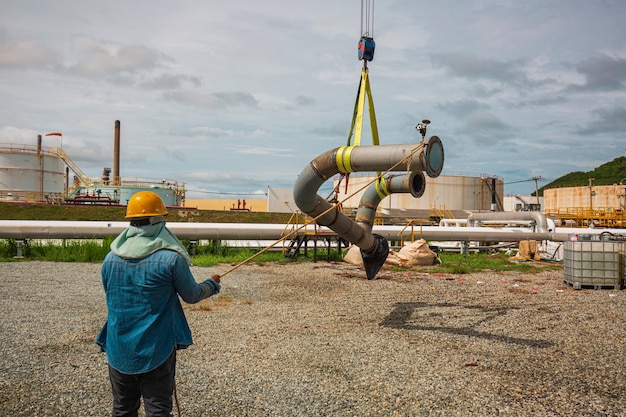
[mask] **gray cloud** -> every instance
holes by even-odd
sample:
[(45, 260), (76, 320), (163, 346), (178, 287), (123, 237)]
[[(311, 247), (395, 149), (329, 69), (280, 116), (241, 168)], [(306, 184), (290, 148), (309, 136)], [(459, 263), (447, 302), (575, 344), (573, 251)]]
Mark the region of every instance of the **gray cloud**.
[(467, 116), (475, 112), (482, 110), (486, 110), (490, 108), (489, 105), (470, 98), (467, 98), (454, 101), (450, 101), (436, 105), (437, 108), (442, 110), (453, 115), (460, 116), (460, 117)]
[(234, 136), (238, 133), (231, 130), (227, 130), (215, 127), (201, 126), (200, 127), (196, 127), (186, 131), (177, 130), (170, 132), (170, 136), (200, 137), (219, 138), (229, 138)]
[(311, 130), (313, 134), (326, 137), (339, 137), (344, 136), (347, 138), (349, 126), (348, 122), (344, 123), (337, 122), (329, 124), (321, 124), (317, 126)]
[(622, 135), (626, 135), (626, 108), (622, 107), (616, 107), (612, 108), (606, 108), (596, 109), (591, 112), (595, 119), (592, 121), (585, 127), (579, 128), (576, 132), (577, 134), (584, 135), (604, 133), (621, 133)]
[(259, 104), (252, 94), (243, 92), (226, 92), (210, 93), (206, 94), (187, 91), (185, 92), (165, 92), (163, 97), (167, 100), (194, 107), (214, 109), (223, 109), (231, 107), (237, 107), (241, 106), (250, 107), (255, 107)]
[(495, 131), (499, 131), (506, 130), (510, 129), (510, 126), (503, 122), (496, 116), (488, 112), (473, 112), (469, 117), (467, 121), (468, 127), (472, 129)]
[[(495, 115), (491, 113), (482, 111), (478, 111), (469, 115), (465, 123), (465, 128), (458, 134), (462, 137), (467, 137), (473, 139), (477, 145), (497, 146), (501, 146), (509, 143), (513, 135), (512, 131), (512, 127), (508, 125)], [(482, 150), (482, 153), (486, 153), (486, 150)]]
[(589, 58), (579, 62), (572, 67), (585, 77), (585, 83), (581, 85), (569, 85), (570, 90), (595, 91), (609, 91), (624, 90), (626, 86), (626, 58), (616, 58), (605, 55)]
[(512, 108), (534, 107), (539, 106), (548, 106), (556, 104), (564, 104), (569, 101), (567, 97), (558, 93), (557, 95), (544, 95), (534, 96), (528, 99), (522, 99), (509, 102), (508, 106)]
[(295, 102), (296, 106), (311, 106), (315, 105), (316, 101), (314, 98), (306, 96), (300, 95), (295, 98)]
[(169, 74), (163, 74), (141, 83), (141, 87), (150, 90), (174, 90), (182, 88), (186, 84), (190, 84), (191, 86), (198, 87), (202, 84), (199, 78), (185, 75)]
[(532, 85), (536, 83), (529, 80), (526, 74), (521, 68), (525, 65), (524, 61), (520, 59), (503, 62), (495, 59), (490, 59), (480, 58), (473, 56), (454, 53), (446, 54), (431, 54), (430, 58), (432, 65), (436, 68), (441, 68), (446, 70), (451, 74), (455, 76), (470, 79), (478, 79), (498, 81), (506, 84), (527, 85)]
[(245, 146), (237, 145), (233, 147), (237, 153), (250, 155), (271, 156), (280, 158), (289, 157), (293, 157), (294, 153), (294, 150), (290, 148), (276, 148), (257, 146)]
[(68, 72), (74, 75), (91, 79), (102, 79), (123, 74), (132, 74), (150, 71), (162, 66), (164, 61), (168, 60), (165, 56), (147, 47), (139, 45), (126, 46), (97, 40), (86, 36), (75, 36), (72, 41), (72, 49), (80, 57), (77, 63), (68, 66)]
[(17, 69), (40, 69), (47, 66), (57, 66), (60, 62), (59, 55), (40, 42), (32, 41), (28, 41), (6, 40), (0, 44), (0, 68)]

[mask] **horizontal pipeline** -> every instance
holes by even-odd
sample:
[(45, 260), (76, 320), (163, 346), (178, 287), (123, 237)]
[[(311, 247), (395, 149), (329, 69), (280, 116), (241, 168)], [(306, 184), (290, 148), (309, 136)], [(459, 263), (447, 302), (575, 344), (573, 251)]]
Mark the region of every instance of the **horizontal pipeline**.
[[(593, 235), (608, 232), (619, 235), (625, 233), (624, 229), (591, 229), (557, 228), (555, 232), (534, 233), (529, 228), (454, 227), (425, 226), (412, 229), (403, 226), (385, 226), (375, 225), (372, 231), (391, 241), (410, 240), (412, 235), (417, 238), (421, 237), (427, 240), (438, 241), (490, 241), (515, 242), (523, 240), (534, 240), (569, 241), (572, 234)], [(19, 220), (0, 220), (0, 239), (84, 239), (109, 237), (118, 235), (128, 226), (129, 222), (81, 221), (41, 221)], [(200, 240), (280, 240), (284, 234), (289, 233), (294, 228), (280, 224), (220, 223), (193, 223), (171, 222), (166, 225), (179, 239)], [(320, 235), (334, 236), (337, 234), (326, 228), (321, 228)]]

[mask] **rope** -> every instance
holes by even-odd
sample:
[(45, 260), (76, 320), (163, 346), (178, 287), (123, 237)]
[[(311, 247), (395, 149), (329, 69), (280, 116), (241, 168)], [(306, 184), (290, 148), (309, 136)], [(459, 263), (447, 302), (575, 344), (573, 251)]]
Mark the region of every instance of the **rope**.
[[(280, 243), (295, 235), (296, 233), (337, 207), (334, 205), (317, 216), (307, 221), (301, 226), (271, 244), (262, 250), (252, 255), (234, 266), (220, 275), (221, 278), (239, 268), (258, 256)], [(406, 161), (410, 161), (413, 157), (415, 153), (422, 149), (425, 145), (424, 142), (420, 142), (409, 154), (384, 172), (380, 173), (373, 179), (351, 194), (346, 196), (341, 202), (337, 203), (337, 205), (342, 204), (346, 201), (365, 189), (388, 173), (392, 171)], [(174, 380), (174, 398), (178, 417), (182, 417), (176, 384)], [(407, 164), (407, 168), (410, 168), (410, 164)]]
[[(334, 205), (329, 208), (315, 217), (307, 221), (302, 225), (265, 248), (242, 261), (220, 275), (221, 278), (239, 268), (261, 254), (266, 252), (278, 244), (290, 238), (308, 225), (314, 222), (337, 207)], [(341, 202), (337, 203), (338, 205), (343, 203), (365, 189), (388, 173), (392, 171), (406, 161), (410, 161), (415, 153), (422, 149), (426, 145), (422, 141), (405, 157), (384, 172), (379, 174), (372, 180), (360, 188), (344, 198)]]

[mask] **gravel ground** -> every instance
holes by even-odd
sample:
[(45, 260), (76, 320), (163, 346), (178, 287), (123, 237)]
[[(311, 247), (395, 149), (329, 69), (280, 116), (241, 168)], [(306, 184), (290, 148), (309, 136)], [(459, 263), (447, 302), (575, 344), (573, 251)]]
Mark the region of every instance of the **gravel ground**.
[[(487, 273), (460, 275), (382, 271), (374, 282), (363, 279), (364, 273), (347, 264), (323, 263), (312, 264), (246, 265), (225, 276), (221, 295), (185, 308), (196, 344), (179, 353), (177, 385), (182, 416), (626, 416), (626, 290), (575, 290), (562, 283), (562, 271), (542, 271), (535, 274), (513, 273)], [(104, 294), (100, 283), (99, 264), (31, 262), (0, 263), (0, 416), (110, 416), (110, 396), (105, 357), (93, 342), (106, 316)], [(228, 269), (229, 265), (212, 268), (192, 267), (197, 280)]]

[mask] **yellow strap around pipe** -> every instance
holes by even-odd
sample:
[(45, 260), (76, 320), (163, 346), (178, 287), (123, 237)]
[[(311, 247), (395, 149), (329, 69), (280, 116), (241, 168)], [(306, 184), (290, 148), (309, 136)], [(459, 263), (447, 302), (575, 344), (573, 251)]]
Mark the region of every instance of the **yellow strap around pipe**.
[(336, 156), (336, 164), (340, 173), (348, 173), (353, 172), (351, 165), (350, 159), (351, 157), (351, 153), (354, 147), (352, 146), (343, 146), (337, 149)]
[(375, 188), (377, 193), (381, 200), (385, 198), (386, 196), (390, 195), (387, 185), (387, 184), (384, 177), (379, 177), (377, 181), (376, 182)]

